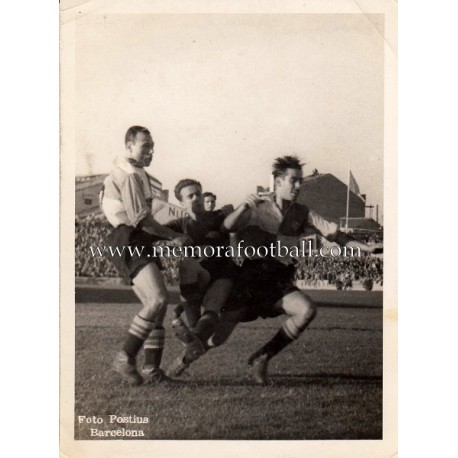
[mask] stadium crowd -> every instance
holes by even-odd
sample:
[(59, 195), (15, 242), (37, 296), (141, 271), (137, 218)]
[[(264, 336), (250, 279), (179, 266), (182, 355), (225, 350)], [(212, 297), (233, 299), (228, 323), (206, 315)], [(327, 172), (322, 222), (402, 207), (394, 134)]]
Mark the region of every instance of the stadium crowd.
[(383, 259), (365, 254), (363, 254), (359, 257), (311, 257), (301, 258), (298, 263), (296, 271), (296, 279), (300, 280), (304, 280), (306, 285), (317, 286), (334, 284), (340, 289), (339, 284), (344, 288), (352, 286), (353, 281), (367, 281), (380, 284), (383, 287)]
[[(297, 262), (296, 280), (304, 280), (306, 285), (314, 286), (327, 285), (336, 285), (337, 289), (351, 287), (353, 281), (365, 281), (369, 284), (377, 283), (383, 286), (383, 259), (363, 254), (361, 257), (310, 257), (302, 258)], [(106, 239), (112, 228), (103, 216), (92, 214), (83, 218), (75, 217), (75, 276), (80, 277), (119, 277), (118, 273), (108, 256), (93, 256), (90, 247), (100, 247), (106, 245)], [(161, 260), (164, 276), (168, 284), (176, 284), (178, 280), (178, 259), (162, 257)]]
[(117, 277), (118, 273), (115, 267), (109, 259), (105, 256), (93, 256), (89, 247), (103, 246), (108, 235), (113, 230), (104, 217), (92, 214), (83, 218), (75, 217), (75, 275), (78, 277)]

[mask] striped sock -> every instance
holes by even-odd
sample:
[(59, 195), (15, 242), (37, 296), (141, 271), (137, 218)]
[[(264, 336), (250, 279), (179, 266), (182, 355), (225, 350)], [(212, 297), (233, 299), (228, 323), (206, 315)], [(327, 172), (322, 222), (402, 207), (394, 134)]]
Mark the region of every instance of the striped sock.
[(155, 327), (155, 323), (144, 319), (137, 314), (132, 321), (129, 329), (127, 338), (125, 343), (123, 349), (130, 357), (135, 357), (153, 328)]
[(151, 366), (155, 368), (159, 368), (161, 363), (162, 356), (165, 340), (165, 330), (162, 326), (156, 328), (151, 331), (148, 337), (145, 341), (144, 346), (144, 366)]

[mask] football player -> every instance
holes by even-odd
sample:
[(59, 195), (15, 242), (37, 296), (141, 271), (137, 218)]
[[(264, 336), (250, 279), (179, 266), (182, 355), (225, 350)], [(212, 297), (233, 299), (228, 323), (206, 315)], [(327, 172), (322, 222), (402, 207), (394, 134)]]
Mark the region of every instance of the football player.
[[(268, 383), (267, 372), (269, 360), (299, 337), (316, 315), (316, 307), (312, 300), (294, 285), (294, 274), (295, 268), (291, 258), (282, 256), (278, 252), (274, 257), (252, 258), (244, 260), (237, 284), (225, 310), (232, 311), (233, 320), (221, 320), (221, 326), (229, 325), (229, 332), (225, 332), (219, 343), (223, 342), (234, 327), (237, 320), (251, 320), (259, 316), (265, 318), (285, 314), (287, 318), (278, 331), (268, 342), (253, 353), (248, 360), (256, 383), (263, 384)], [(295, 202), (299, 194), (302, 181), (302, 164), (296, 156), (284, 156), (276, 159), (273, 165), (273, 175), (275, 182), (275, 193), (271, 199), (250, 195), (235, 211), (228, 215), (224, 222), (225, 228), (229, 231), (236, 231), (238, 239), (244, 241), (246, 245), (268, 247), (277, 240), (286, 245), (297, 243), (307, 227), (313, 227), (327, 239), (341, 245), (351, 246), (367, 252), (373, 252), (381, 246), (362, 244), (339, 230), (337, 224), (326, 220), (305, 206)]]
[(216, 204), (216, 195), (210, 192), (204, 192), (202, 196), (204, 203), (204, 207), (205, 211), (209, 212), (213, 212), (215, 210)]
[[(225, 250), (229, 243), (229, 233), (221, 231), (224, 219), (234, 208), (230, 205), (224, 207), (217, 212), (205, 211), (201, 185), (198, 181), (191, 179), (183, 179), (175, 186), (175, 195), (187, 212), (187, 216), (172, 221), (166, 225), (176, 232), (189, 236), (194, 247), (200, 247), (200, 254), (205, 254), (205, 247), (211, 248), (210, 255), (204, 256), (199, 260), (192, 258), (185, 259), (180, 266), (180, 288), (181, 294), (186, 301), (183, 305), (188, 319), (188, 323), (192, 330), (180, 330), (186, 334), (176, 336), (186, 344), (186, 349), (171, 365), (166, 372), (168, 376), (178, 376), (194, 361), (206, 351), (206, 342), (212, 336), (218, 322), (218, 316), (229, 295), (238, 272), (238, 268), (231, 258), (224, 256)], [(219, 257), (217, 252), (220, 248)]]
[[(189, 241), (187, 237), (159, 224), (152, 216), (151, 211), (152, 194), (149, 179), (144, 169), (150, 165), (154, 151), (154, 143), (150, 133), (145, 127), (135, 126), (129, 128), (125, 136), (125, 150), (115, 161), (115, 165), (110, 174), (105, 179), (101, 197), (101, 204), (104, 214), (114, 229), (107, 239), (108, 245), (119, 248), (121, 255), (110, 258), (122, 275), (129, 279), (134, 291), (141, 301), (143, 306), (139, 313), (133, 318), (122, 350), (118, 352), (113, 363), (113, 369), (129, 384), (138, 385), (144, 382), (136, 367), (136, 357), (140, 349), (144, 345), (145, 361), (143, 371), (146, 381), (156, 383), (168, 381), (160, 367), (165, 337), (163, 322), (168, 301), (168, 295), (164, 280), (160, 271), (160, 262), (151, 244), (159, 240), (168, 240), (180, 245)], [(128, 251), (128, 245), (133, 250), (138, 247), (138, 252)]]

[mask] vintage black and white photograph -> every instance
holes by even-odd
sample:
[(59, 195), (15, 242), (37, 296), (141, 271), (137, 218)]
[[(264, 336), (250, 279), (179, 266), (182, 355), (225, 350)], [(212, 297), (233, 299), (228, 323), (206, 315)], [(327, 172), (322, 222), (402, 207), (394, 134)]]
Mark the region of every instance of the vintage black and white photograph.
[(256, 8), (202, 4), (199, 8), (175, 8), (160, 1), (138, 10), (127, 2), (61, 3), (62, 38), (62, 238), (68, 249), (62, 268), (68, 277), (61, 307), (64, 321), (62, 335), (64, 401), (63, 436), (74, 456), (94, 456), (87, 451), (94, 444), (110, 441), (114, 450), (129, 443), (138, 447), (163, 441), (206, 441), (206, 447), (225, 445), (228, 456), (239, 456), (235, 447), (251, 444), (251, 455), (261, 451), (255, 445), (287, 447), (292, 440), (299, 451), (324, 443), (314, 456), (352, 456), (351, 447), (369, 447), (377, 457), (394, 454), (395, 384), (396, 327), (395, 272), (389, 270), (396, 253), (388, 238), (396, 233), (395, 189), (390, 187), (396, 152), (390, 137), (396, 44), (393, 26), (396, 10), (386, 2), (365, 2), (366, 8), (302, 9), (300, 2), (279, 9), (260, 1)]

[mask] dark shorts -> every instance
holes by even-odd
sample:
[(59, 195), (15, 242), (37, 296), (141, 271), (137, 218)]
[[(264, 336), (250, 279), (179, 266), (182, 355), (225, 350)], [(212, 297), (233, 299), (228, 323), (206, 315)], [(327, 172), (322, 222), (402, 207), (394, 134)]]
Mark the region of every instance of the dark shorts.
[(229, 279), (235, 282), (237, 281), (239, 274), (240, 267), (235, 264), (232, 259), (228, 258), (210, 258), (200, 261), (201, 267), (208, 271), (210, 274), (212, 282), (219, 279)]
[[(161, 269), (160, 259), (156, 256), (152, 247), (153, 243), (159, 240), (159, 238), (147, 233), (141, 229), (137, 229), (131, 226), (119, 225), (107, 238), (107, 245), (114, 247), (119, 247), (120, 250), (123, 250), (121, 256), (114, 256), (110, 258), (121, 275), (128, 280), (132, 280), (143, 267), (150, 263), (154, 263)], [(133, 257), (127, 248), (128, 246), (142, 250), (141, 255), (134, 253)]]
[(263, 318), (276, 317), (283, 313), (279, 308), (275, 306), (282, 298), (291, 293), (299, 290), (294, 284), (294, 265), (286, 266), (277, 261), (271, 260), (254, 260), (250, 261), (245, 261), (240, 270), (239, 276), (230, 297), (222, 311), (241, 310), (241, 321), (252, 321), (259, 317)]

